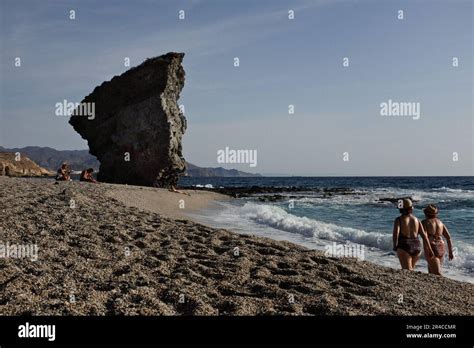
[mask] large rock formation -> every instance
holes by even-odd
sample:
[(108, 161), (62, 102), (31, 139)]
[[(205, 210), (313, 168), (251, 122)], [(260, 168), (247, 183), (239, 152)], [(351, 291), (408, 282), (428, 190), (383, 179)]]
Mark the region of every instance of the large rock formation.
[(88, 141), (90, 152), (100, 161), (99, 180), (105, 182), (152, 186), (167, 186), (175, 184), (186, 168), (182, 152), (181, 140), (186, 127), (186, 121), (177, 104), (185, 79), (185, 73), (182, 64), (184, 53), (169, 53), (158, 57), (148, 59), (140, 65), (95, 88), (91, 94), (84, 98), (83, 103), (94, 103), (96, 114), (92, 117), (78, 115), (79, 107), (71, 117), (69, 122), (80, 135)]
[(20, 153), (0, 152), (0, 175), (13, 176), (24, 176), (28, 177), (45, 176), (51, 176), (55, 174), (55, 173), (48, 170), (39, 166), (34, 162), (27, 157)]

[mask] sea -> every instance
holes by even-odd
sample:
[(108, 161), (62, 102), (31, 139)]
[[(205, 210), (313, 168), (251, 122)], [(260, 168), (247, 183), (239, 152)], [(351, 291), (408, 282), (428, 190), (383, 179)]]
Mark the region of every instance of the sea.
[[(290, 187), (304, 187), (304, 191), (283, 193), (284, 199), (273, 202), (261, 202), (257, 196), (236, 199), (218, 203), (218, 209), (208, 209), (192, 215), (202, 223), (215, 227), (228, 229), (238, 233), (257, 235), (279, 240), (286, 240), (313, 249), (329, 252), (342, 245), (341, 250), (354, 250), (354, 245), (362, 247), (364, 252), (358, 257), (370, 262), (394, 268), (400, 268), (398, 260), (392, 249), (392, 233), (394, 219), (399, 215), (396, 204), (383, 199), (389, 198), (412, 197), (414, 201), (414, 214), (420, 219), (424, 219), (423, 208), (429, 204), (436, 204), (439, 208), (439, 218), (444, 222), (451, 234), (456, 258), (450, 262), (445, 256), (443, 268), (445, 276), (458, 280), (474, 283), (474, 177), (468, 177), (238, 177), (234, 178), (228, 177), (184, 177), (180, 180), (179, 185), (203, 187), (246, 187), (257, 186)], [(349, 188), (354, 190), (353, 194), (324, 196), (320, 190), (333, 188)], [(416, 271), (427, 272), (427, 264), (422, 256), (416, 267)]]

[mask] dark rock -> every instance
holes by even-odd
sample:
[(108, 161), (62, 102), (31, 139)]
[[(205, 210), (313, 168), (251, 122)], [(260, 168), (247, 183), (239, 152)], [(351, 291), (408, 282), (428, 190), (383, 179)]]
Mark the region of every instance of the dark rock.
[(212, 191), (238, 198), (247, 197), (254, 195), (267, 194), (283, 193), (292, 192), (303, 192), (314, 191), (314, 189), (305, 187), (286, 187), (264, 186), (254, 186), (248, 187), (228, 187), (210, 188), (202, 187), (186, 186), (182, 186), (182, 188), (192, 189), (197, 190), (201, 190)]
[(339, 194), (351, 193), (355, 190), (354, 189), (345, 187), (332, 187), (334, 188), (328, 187), (330, 188), (324, 188), (323, 192), (341, 193)]
[(396, 198), (390, 197), (384, 197), (377, 199), (381, 202), (390, 202), (396, 204), (397, 204), (399, 200), (408, 199), (409, 199), (413, 202), (417, 202), (418, 200), (411, 198), (413, 197), (407, 196), (409, 197), (400, 197)]
[[(326, 188), (323, 189), (315, 187), (291, 186), (292, 187), (274, 186), (259, 186), (256, 185), (248, 187), (231, 187), (216, 187), (216, 188), (188, 186), (181, 186), (182, 189), (199, 190), (211, 191), (216, 192), (236, 198), (241, 198), (254, 197), (262, 202), (273, 202), (291, 199), (299, 199), (307, 197), (327, 198), (328, 199), (340, 195), (364, 195), (368, 193), (364, 192), (360, 192), (353, 189), (344, 187)], [(298, 195), (288, 195), (288, 193), (298, 193)]]
[(185, 73), (182, 64), (184, 53), (169, 53), (162, 56), (148, 59), (140, 65), (95, 88), (93, 92), (84, 99), (82, 103), (95, 103), (95, 117), (80, 116), (75, 112), (71, 117), (69, 122), (80, 135), (88, 141), (90, 151), (100, 162), (99, 181), (149, 186), (164, 186), (175, 185), (180, 175), (185, 172), (185, 163), (182, 153), (181, 139), (186, 128), (186, 119), (180, 111), (177, 103), (185, 80)]
[(258, 197), (259, 201), (266, 202), (273, 202), (280, 201), (285, 199), (289, 199), (289, 197), (278, 194), (273, 194), (275, 195), (268, 195), (260, 196)]

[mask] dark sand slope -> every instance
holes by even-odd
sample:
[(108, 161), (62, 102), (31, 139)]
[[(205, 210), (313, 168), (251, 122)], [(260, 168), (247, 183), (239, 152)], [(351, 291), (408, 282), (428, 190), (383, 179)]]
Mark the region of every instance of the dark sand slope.
[[(173, 220), (157, 214), (125, 206), (107, 195), (105, 191), (115, 189), (112, 185), (95, 185), (76, 182), (54, 185), (52, 180), (8, 178), (1, 177), (0, 181), (1, 243), (37, 243), (39, 247), (39, 260), (0, 259), (0, 315), (26, 314), (85, 315), (123, 314), (162, 315), (188, 314), (201, 315), (234, 314), (243, 315), (267, 314), (368, 315), (474, 314), (473, 293), (474, 285), (425, 274), (395, 270), (356, 260), (327, 258), (318, 253), (290, 243), (241, 235), (214, 229), (185, 220)], [(73, 210), (68, 206), (72, 197), (78, 206)], [(234, 247), (240, 248), (240, 256), (234, 256)], [(75, 303), (69, 302), (70, 294), (75, 294)], [(180, 294), (184, 294), (184, 303), (180, 303)], [(398, 303), (399, 295), (403, 295), (403, 303)], [(131, 251), (126, 257), (125, 247)], [(294, 303), (288, 302), (294, 295)]]

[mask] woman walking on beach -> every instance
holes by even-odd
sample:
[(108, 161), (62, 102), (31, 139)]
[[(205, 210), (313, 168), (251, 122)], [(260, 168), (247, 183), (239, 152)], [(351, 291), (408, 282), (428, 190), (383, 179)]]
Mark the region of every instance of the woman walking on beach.
[(393, 230), (393, 250), (396, 251), (402, 268), (403, 269), (413, 270), (421, 254), (421, 245), (417, 235), (421, 234), (423, 241), (428, 258), (434, 256), (422, 224), (420, 222), (413, 214), (413, 206), (410, 199), (404, 199), (399, 201), (398, 207), (401, 215), (395, 219)]
[(425, 219), (421, 222), (428, 235), (429, 243), (434, 255), (431, 257), (426, 257), (429, 273), (441, 275), (442, 264), (445, 253), (445, 244), (442, 237), (446, 239), (448, 246), (449, 258), (450, 262), (454, 258), (450, 233), (444, 224), (438, 217), (438, 208), (433, 205), (429, 205), (424, 209)]

